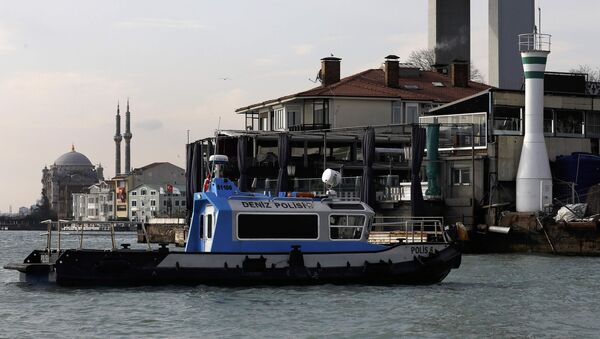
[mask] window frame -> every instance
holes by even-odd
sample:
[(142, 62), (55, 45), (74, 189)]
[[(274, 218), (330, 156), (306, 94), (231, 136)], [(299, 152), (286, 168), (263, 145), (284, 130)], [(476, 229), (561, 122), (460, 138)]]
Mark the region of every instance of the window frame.
[[(365, 214), (353, 213), (331, 213), (327, 215), (328, 229), (328, 234), (329, 240), (334, 241), (360, 241), (364, 237), (365, 233), (365, 229), (368, 222), (369, 217)], [(361, 232), (359, 238), (331, 238), (331, 229), (334, 228), (340, 229), (341, 228), (357, 228), (361, 227)], [(346, 216), (346, 226), (340, 225), (332, 225), (330, 222), (330, 216)], [(349, 226), (348, 223), (348, 216), (356, 216), (363, 217), (363, 222), (362, 226)]]
[[(472, 182), (472, 174), (471, 167), (457, 166), (459, 167), (453, 167), (452, 166), (450, 175), (451, 175), (450, 181), (452, 184), (452, 186), (470, 186)], [(462, 180), (463, 176), (463, 172), (466, 172), (464, 171), (468, 171), (469, 174), (468, 179), (469, 177), (469, 182), (465, 184)], [(457, 172), (459, 173), (460, 182), (456, 183), (454, 179), (456, 171)]]

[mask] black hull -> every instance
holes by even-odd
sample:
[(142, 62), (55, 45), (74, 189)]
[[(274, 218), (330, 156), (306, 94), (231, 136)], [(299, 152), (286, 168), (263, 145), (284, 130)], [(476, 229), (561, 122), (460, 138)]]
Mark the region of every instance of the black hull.
[(243, 267), (201, 268), (185, 268), (181, 267), (165, 268), (156, 266), (170, 253), (158, 251), (120, 251), (108, 252), (89, 250), (67, 250), (56, 263), (56, 283), (65, 286), (123, 286), (176, 284), (181, 285), (195, 285), (199, 284), (225, 286), (341, 284), (432, 284), (440, 282), (446, 277), (452, 268), (459, 268), (462, 254), (452, 246), (432, 256), (424, 257), (415, 257), (410, 261), (395, 263), (384, 262), (372, 263), (366, 262), (361, 266), (329, 267), (331, 268), (317, 267), (291, 266), (280, 268), (270, 268), (254, 264)]

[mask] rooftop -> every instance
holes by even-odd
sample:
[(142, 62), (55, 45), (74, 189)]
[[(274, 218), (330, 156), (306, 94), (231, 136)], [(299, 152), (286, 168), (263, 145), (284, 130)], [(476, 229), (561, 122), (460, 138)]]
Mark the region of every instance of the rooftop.
[(235, 112), (242, 113), (274, 104), (300, 98), (321, 97), (325, 98), (338, 97), (390, 98), (394, 98), (411, 101), (429, 101), (441, 103), (445, 103), (460, 99), (490, 88), (490, 86), (478, 82), (468, 81), (468, 87), (452, 87), (452, 79), (447, 75), (433, 71), (420, 71), (418, 76), (410, 77), (399, 76), (399, 88), (387, 87), (385, 79), (385, 71), (381, 69), (369, 69), (342, 79), (338, 82), (328, 86), (320, 86), (304, 91), (239, 108)]

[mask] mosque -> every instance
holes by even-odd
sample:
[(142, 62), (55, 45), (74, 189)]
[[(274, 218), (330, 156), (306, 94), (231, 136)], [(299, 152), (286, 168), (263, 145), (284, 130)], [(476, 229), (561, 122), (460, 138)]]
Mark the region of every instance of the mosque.
[(55, 211), (59, 219), (71, 219), (72, 215), (72, 194), (84, 192), (92, 185), (104, 179), (103, 174), (103, 167), (100, 165), (94, 166), (87, 156), (76, 151), (73, 145), (71, 151), (64, 154), (57, 158), (54, 163), (50, 168), (44, 166), (42, 181), (43, 187), (49, 200), (51, 209)]
[[(88, 193), (91, 186), (104, 180), (103, 169), (102, 165), (94, 166), (88, 157), (83, 154), (76, 151), (73, 144), (70, 152), (65, 153), (58, 158), (50, 168), (46, 166), (42, 171), (43, 175), (42, 180), (43, 188), (50, 204), (50, 208), (55, 211), (59, 219), (69, 219), (73, 218), (73, 193)], [(126, 123), (125, 133), (121, 134), (120, 126), (121, 118), (118, 105), (117, 104), (116, 127), (116, 133), (114, 140), (116, 144), (115, 168), (115, 177), (125, 177), (131, 170), (130, 159), (131, 149), (130, 144), (132, 137), (130, 126), (130, 119), (129, 100), (127, 100)], [(124, 172), (121, 171), (121, 159), (120, 144), (123, 139), (125, 140), (125, 165)], [(94, 201), (93, 205), (100, 202)]]

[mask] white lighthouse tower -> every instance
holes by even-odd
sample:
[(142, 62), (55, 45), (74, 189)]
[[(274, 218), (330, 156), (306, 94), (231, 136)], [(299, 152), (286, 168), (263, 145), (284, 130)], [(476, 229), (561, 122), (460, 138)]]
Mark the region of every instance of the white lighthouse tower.
[(544, 136), (543, 125), (544, 99), (544, 75), (547, 58), (550, 52), (551, 36), (534, 31), (534, 33), (519, 35), (519, 47), (524, 70), (525, 82), (525, 131), (523, 144), (517, 176), (516, 197), (516, 208), (518, 212), (539, 212), (552, 202), (552, 178)]

